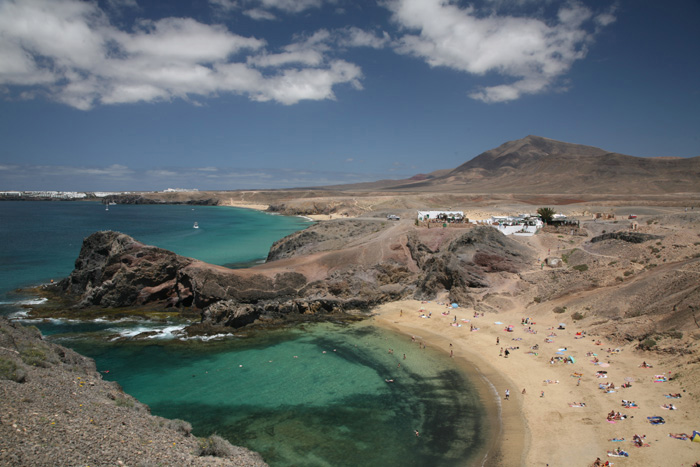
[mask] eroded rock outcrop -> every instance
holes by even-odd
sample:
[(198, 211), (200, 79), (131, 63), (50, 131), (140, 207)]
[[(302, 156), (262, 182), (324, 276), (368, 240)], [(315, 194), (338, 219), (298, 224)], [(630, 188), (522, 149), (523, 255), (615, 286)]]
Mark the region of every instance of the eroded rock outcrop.
[(179, 256), (167, 250), (142, 244), (127, 235), (111, 231), (103, 231), (91, 235), (85, 239), (71, 275), (60, 283), (61, 288), (68, 293), (80, 296), (79, 306), (88, 306), (119, 307), (141, 305), (157, 301), (172, 306), (183, 304), (191, 304), (192, 291), (178, 287), (178, 272), (191, 264), (193, 260)]
[(114, 232), (97, 232), (86, 239), (72, 275), (60, 283), (60, 288), (81, 307), (107, 307), (111, 308), (147, 306), (158, 309), (200, 313), (201, 324), (190, 327), (190, 333), (210, 333), (221, 327), (236, 328), (248, 325), (349, 317), (383, 303), (411, 297), (432, 298), (447, 289), (452, 300), (469, 303), (470, 289), (487, 287), (492, 273), (516, 273), (530, 258), (526, 248), (488, 227), (450, 231), (421, 230), (374, 221), (345, 220), (320, 224), (276, 242), (269, 257), (277, 260), (253, 268), (232, 270), (183, 257), (162, 249), (145, 245), (126, 235)]
[(417, 284), (419, 298), (429, 298), (442, 289), (450, 291), (450, 299), (462, 303), (470, 303), (469, 288), (485, 288), (489, 286), (488, 273), (499, 272), (517, 273), (526, 263), (532, 259), (528, 249), (490, 227), (480, 227), (471, 230), (452, 241), (444, 252), (434, 252), (422, 243), (413, 241), (409, 242), (412, 253), (419, 263), (424, 272)]

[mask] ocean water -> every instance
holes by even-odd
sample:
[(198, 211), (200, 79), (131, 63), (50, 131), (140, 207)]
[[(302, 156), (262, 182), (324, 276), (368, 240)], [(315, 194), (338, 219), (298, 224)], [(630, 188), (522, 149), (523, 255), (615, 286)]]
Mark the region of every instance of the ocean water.
[[(89, 322), (58, 320), (34, 322), (49, 338), (94, 358), (105, 379), (116, 381), (128, 392), (150, 407), (153, 414), (190, 421), (197, 436), (220, 435), (234, 443), (258, 451), (271, 466), (441, 466), (466, 465), (483, 446), (488, 427), (482, 404), (472, 385), (446, 355), (420, 348), (407, 337), (373, 327), (366, 322), (349, 325), (326, 323), (226, 338), (182, 340), (178, 332), (186, 324), (176, 321), (113, 321), (106, 317)], [(98, 203), (0, 202), (0, 279), (1, 313), (17, 316), (37, 298), (15, 293), (14, 289), (68, 276), (84, 237), (97, 230), (112, 229), (122, 231), (142, 241), (215, 264), (232, 265), (262, 261), (273, 241), (310, 224), (306, 220), (231, 208), (176, 206), (111, 206), (108, 212)], [(148, 339), (133, 339), (138, 333), (158, 331)], [(195, 220), (201, 228), (191, 228)]]
[[(113, 230), (125, 233), (144, 243), (158, 246), (180, 254), (214, 264), (230, 266), (264, 260), (273, 242), (309, 225), (309, 221), (303, 218), (272, 215), (251, 210), (226, 207), (172, 205), (123, 205), (109, 206), (108, 212), (100, 202), (59, 202), (7, 201), (0, 203), (0, 274), (0, 301), (8, 291), (31, 284), (35, 285), (68, 276), (79, 253), (84, 238), (98, 230)], [(198, 223), (199, 229), (193, 229), (194, 222)]]

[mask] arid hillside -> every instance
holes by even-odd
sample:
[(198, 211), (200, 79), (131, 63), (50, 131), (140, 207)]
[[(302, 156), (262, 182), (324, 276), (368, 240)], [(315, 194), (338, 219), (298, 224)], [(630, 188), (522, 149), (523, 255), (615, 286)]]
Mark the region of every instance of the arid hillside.
[(689, 206), (700, 207), (700, 156), (691, 158), (666, 157), (662, 154), (655, 158), (645, 158), (619, 154), (589, 146), (567, 143), (536, 136), (527, 136), (482, 153), (454, 169), (435, 168), (434, 172), (422, 174), (403, 180), (382, 180), (356, 184), (281, 190), (211, 191), (177, 193), (148, 192), (113, 196), (106, 200), (122, 203), (179, 203), (236, 206), (268, 210), (288, 215), (321, 215), (331, 217), (381, 216), (390, 213), (412, 213), (421, 209), (455, 209), (461, 206), (488, 207), (513, 204), (546, 205), (594, 204), (611, 206), (622, 205)]
[(462, 191), (476, 193), (525, 193), (536, 194), (559, 193), (660, 194), (689, 192), (700, 193), (700, 157), (688, 158), (659, 157), (655, 158), (642, 158), (610, 152), (594, 147), (567, 143), (536, 136), (528, 136), (519, 140), (508, 142), (494, 149), (485, 152), (445, 174), (427, 178), (422, 181), (407, 180), (405, 184), (393, 184), (385, 189), (398, 190), (447, 192)]

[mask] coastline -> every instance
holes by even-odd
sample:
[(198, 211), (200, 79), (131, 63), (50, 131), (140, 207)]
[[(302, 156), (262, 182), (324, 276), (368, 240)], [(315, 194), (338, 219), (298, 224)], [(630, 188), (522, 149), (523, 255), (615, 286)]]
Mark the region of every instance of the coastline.
[[(692, 433), (699, 428), (700, 412), (692, 394), (685, 391), (676, 379), (656, 384), (653, 377), (658, 374), (673, 374), (670, 369), (676, 370), (671, 357), (639, 352), (630, 343), (623, 346), (592, 335), (585, 335), (585, 328), (553, 314), (532, 313), (520, 308), (476, 318), (471, 308), (451, 309), (440, 303), (406, 300), (382, 305), (373, 310), (373, 323), (409, 335), (419, 336), (429, 347), (439, 348), (448, 355), (452, 349), (457, 363), (492, 405), (486, 407), (491, 417), (496, 417), (500, 424), (481, 466), (589, 466), (598, 458), (618, 463), (618, 459), (608, 457), (607, 453), (619, 447), (630, 454), (622, 462), (638, 465), (693, 465), (700, 457), (693, 443), (669, 437), (669, 433)], [(627, 419), (610, 422), (605, 418), (612, 409), (627, 415)], [(663, 416), (666, 424), (654, 427), (646, 418), (650, 416)], [(550, 357), (573, 356), (576, 363), (550, 362)], [(621, 407), (621, 399), (633, 400), (639, 404), (637, 410)], [(634, 434), (644, 435), (644, 448), (638, 448), (631, 442)], [(598, 389), (601, 383), (613, 383), (616, 387), (614, 394)], [(499, 356), (500, 350), (513, 347), (508, 358)], [(664, 397), (670, 393), (681, 393), (682, 397), (676, 400)], [(558, 323), (563, 321), (568, 323), (567, 330), (557, 329)], [(652, 369), (640, 367), (642, 360), (654, 365)], [(677, 410), (665, 410), (661, 406), (673, 403)], [(606, 371), (606, 378), (597, 378), (597, 371)], [(503, 398), (506, 388), (510, 391), (510, 401)], [(524, 317), (530, 317), (527, 325), (519, 324)], [(620, 388), (624, 382), (631, 382), (631, 388)], [(513, 325), (513, 332), (504, 331), (507, 325)], [(537, 353), (531, 350), (532, 345), (540, 345)], [(454, 316), (462, 327), (453, 326)], [(432, 318), (419, 317), (431, 312)], [(570, 406), (582, 402), (584, 407)], [(471, 325), (479, 329), (470, 332)]]
[(432, 316), (436, 317), (436, 310), (444, 311), (444, 307), (432, 302), (425, 303), (415, 300), (404, 300), (381, 305), (373, 310), (372, 321), (375, 325), (409, 336), (419, 336), (424, 344), (450, 354), (450, 343), (455, 354), (455, 364), (467, 377), (477, 391), (484, 405), (489, 425), (488, 441), (475, 458), (477, 466), (490, 467), (524, 465), (530, 438), (526, 420), (522, 415), (522, 401), (516, 398), (504, 404), (499, 396), (498, 387), (515, 387), (511, 380), (456, 339), (452, 339), (444, 333), (422, 326), (424, 319), (417, 318), (418, 310), (434, 311)]

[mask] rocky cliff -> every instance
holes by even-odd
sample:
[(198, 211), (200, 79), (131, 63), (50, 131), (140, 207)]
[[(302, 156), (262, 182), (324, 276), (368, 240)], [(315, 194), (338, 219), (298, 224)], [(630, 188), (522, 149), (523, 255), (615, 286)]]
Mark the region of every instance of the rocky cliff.
[(148, 307), (154, 309), (199, 313), (202, 322), (189, 328), (189, 333), (218, 332), (222, 326), (236, 328), (255, 323), (259, 325), (323, 319), (350, 318), (379, 304), (408, 297), (431, 298), (442, 292), (448, 291), (452, 300), (468, 302), (471, 288), (487, 287), (493, 273), (517, 273), (530, 257), (525, 248), (490, 228), (416, 229), (409, 223), (394, 224), (375, 220), (339, 220), (319, 224), (281, 240), (272, 247), (266, 264), (248, 269), (233, 270), (182, 257), (168, 251), (141, 243), (126, 235), (114, 232), (98, 232), (86, 238), (72, 274), (59, 284), (59, 289), (80, 308)]

